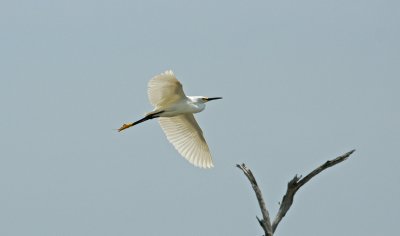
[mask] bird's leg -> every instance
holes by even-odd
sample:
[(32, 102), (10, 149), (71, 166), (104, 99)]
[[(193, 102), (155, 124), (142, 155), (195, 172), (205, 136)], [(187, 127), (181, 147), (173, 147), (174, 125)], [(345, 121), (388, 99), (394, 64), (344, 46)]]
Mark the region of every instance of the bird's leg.
[(120, 132), (125, 129), (129, 128), (133, 126), (148, 120), (151, 119), (159, 117), (158, 115), (162, 113), (163, 112), (165, 111), (161, 111), (159, 112), (158, 112), (151, 114), (146, 115), (145, 117), (139, 120), (132, 123), (123, 124), (118, 130), (118, 132)]

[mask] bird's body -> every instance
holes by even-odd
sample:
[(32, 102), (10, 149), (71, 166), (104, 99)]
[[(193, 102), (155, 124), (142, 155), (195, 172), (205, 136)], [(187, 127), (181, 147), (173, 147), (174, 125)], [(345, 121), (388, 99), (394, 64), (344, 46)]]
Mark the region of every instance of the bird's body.
[(194, 165), (200, 167), (207, 168), (214, 167), (209, 149), (202, 132), (193, 115), (195, 113), (202, 112), (205, 108), (205, 103), (212, 100), (221, 99), (221, 97), (209, 98), (202, 96), (186, 96), (183, 91), (181, 83), (177, 80), (171, 69), (152, 78), (149, 82), (148, 87), (148, 95), (150, 102), (154, 107), (153, 111), (146, 114), (144, 118), (132, 123), (125, 124), (117, 130), (120, 131), (150, 119), (158, 118), (161, 127), (169, 140), (181, 155)]
[(151, 112), (148, 114), (152, 113), (156, 113), (162, 111), (164, 111), (158, 116), (163, 117), (171, 117), (183, 114), (190, 113), (197, 113), (202, 111), (206, 108), (204, 103), (200, 103), (196, 100), (201, 97), (197, 96), (188, 96), (183, 99), (178, 101), (178, 102), (171, 104), (167, 107), (156, 108)]

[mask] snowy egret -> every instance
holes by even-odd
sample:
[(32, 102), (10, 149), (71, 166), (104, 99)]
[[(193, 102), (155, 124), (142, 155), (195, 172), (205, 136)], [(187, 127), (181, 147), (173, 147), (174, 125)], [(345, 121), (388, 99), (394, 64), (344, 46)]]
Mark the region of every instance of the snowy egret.
[(152, 78), (148, 84), (148, 95), (150, 102), (154, 107), (153, 111), (146, 114), (144, 118), (132, 123), (123, 124), (123, 126), (118, 129), (119, 133), (123, 130), (148, 120), (157, 118), (167, 138), (179, 153), (192, 164), (198, 167), (207, 168), (213, 167), (212, 157), (202, 131), (192, 114), (200, 112), (205, 109), (205, 103), (213, 100), (222, 99), (222, 97), (212, 97), (212, 98), (201, 96), (186, 96), (182, 88), (181, 84), (176, 78), (173, 71), (169, 70)]

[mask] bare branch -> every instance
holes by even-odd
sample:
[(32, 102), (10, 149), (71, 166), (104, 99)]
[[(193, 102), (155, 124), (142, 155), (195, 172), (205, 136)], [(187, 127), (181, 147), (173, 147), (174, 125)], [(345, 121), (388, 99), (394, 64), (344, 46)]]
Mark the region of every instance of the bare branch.
[(303, 178), (299, 177), (296, 175), (288, 184), (286, 193), (283, 197), (279, 210), (273, 222), (272, 227), (274, 233), (278, 225), (287, 212), (290, 208), (294, 200), (294, 196), (299, 189), (312, 178), (324, 170), (337, 164), (347, 159), (355, 150), (346, 153), (332, 160), (329, 160), (311, 172)]
[(263, 215), (263, 219), (261, 221), (257, 216), (257, 219), (264, 231), (266, 236), (273, 236), (274, 233), (278, 225), (282, 219), (286, 214), (290, 208), (293, 203), (294, 197), (296, 193), (300, 188), (314, 177), (324, 170), (337, 164), (347, 159), (355, 150), (352, 150), (332, 160), (329, 160), (311, 172), (303, 178), (296, 175), (288, 184), (286, 193), (283, 197), (280, 206), (279, 210), (271, 226), (271, 223), (266, 205), (263, 199), (261, 191), (257, 183), (255, 178), (250, 169), (245, 166), (245, 164), (237, 165), (236, 166), (243, 171), (243, 172), (249, 180), (255, 192), (261, 211)]
[(337, 164), (347, 159), (351, 154), (355, 152), (355, 150), (352, 150), (332, 160), (329, 160), (325, 162), (325, 163), (314, 170), (307, 175), (298, 182), (297, 187), (298, 189), (304, 185), (306, 183), (312, 178), (324, 170)]
[(257, 183), (255, 178), (250, 169), (249, 169), (244, 165), (246, 164), (240, 164), (242, 165), (237, 164), (236, 166), (243, 171), (243, 172), (246, 176), (250, 182), (256, 195), (259, 205), (264, 219), (260, 220), (257, 216), (257, 219), (263, 229), (265, 233), (265, 236), (273, 236), (273, 233), (270, 219), (268, 210), (267, 210), (265, 202), (262, 196), (262, 193)]

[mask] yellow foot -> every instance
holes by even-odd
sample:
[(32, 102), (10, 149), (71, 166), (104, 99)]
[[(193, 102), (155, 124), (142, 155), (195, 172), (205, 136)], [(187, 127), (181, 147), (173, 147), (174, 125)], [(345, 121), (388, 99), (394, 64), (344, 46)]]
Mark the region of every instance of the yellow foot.
[(121, 131), (130, 127), (133, 126), (133, 123), (126, 123), (128, 124), (123, 124), (122, 127), (121, 126), (118, 130), (118, 132), (122, 132)]

